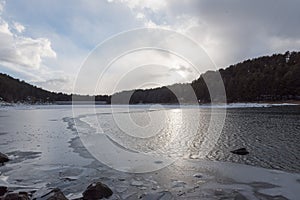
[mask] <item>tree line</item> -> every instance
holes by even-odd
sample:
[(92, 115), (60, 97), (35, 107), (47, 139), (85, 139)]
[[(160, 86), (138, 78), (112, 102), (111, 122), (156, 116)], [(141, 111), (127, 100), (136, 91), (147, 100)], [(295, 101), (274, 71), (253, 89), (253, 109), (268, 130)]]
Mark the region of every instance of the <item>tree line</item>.
[[(226, 92), (227, 102), (246, 102), (269, 101), (296, 100), (300, 100), (300, 52), (287, 52), (283, 54), (275, 54), (271, 56), (265, 56), (248, 60), (232, 65), (225, 69), (220, 69), (216, 71), (208, 71), (203, 74), (196, 80), (189, 84), (175, 84), (170, 86), (150, 89), (140, 89), (116, 93), (111, 96), (105, 95), (90, 96), (76, 95), (76, 100), (85, 100), (90, 98), (107, 103), (133, 104), (146, 103), (157, 103), (176, 104), (180, 102), (190, 103), (195, 101), (195, 99), (201, 103), (207, 103), (211, 101), (211, 97), (205, 81), (209, 77), (213, 77), (220, 73)], [(72, 94), (50, 92), (27, 83), (13, 78), (8, 75), (0, 73), (0, 98), (5, 101), (10, 102), (26, 102), (30, 103), (45, 102), (53, 103), (61, 101), (72, 101)]]
[[(223, 81), (226, 94), (227, 102), (248, 102), (271, 101), (296, 100), (300, 100), (300, 52), (287, 52), (283, 54), (274, 54), (271, 56), (265, 56), (248, 60), (232, 65), (225, 69), (220, 69), (216, 71), (208, 71), (203, 74), (196, 80), (195, 80), (190, 84), (177, 84), (166, 87), (152, 89), (129, 91), (114, 94), (112, 100), (115, 96), (116, 102), (123, 103), (128, 103), (121, 100), (127, 99), (126, 95), (131, 94), (131, 98), (128, 102), (132, 104), (141, 103), (178, 103), (179, 101), (188, 103), (195, 102), (193, 98), (196, 94), (197, 100), (201, 103), (207, 103), (211, 102), (211, 97), (205, 80), (213, 79), (219, 75), (220, 75)], [(193, 89), (194, 94), (191, 94), (189, 89), (191, 85)]]
[(25, 103), (50, 103), (67, 102), (71, 102), (73, 98), (79, 101), (85, 101), (91, 99), (91, 98), (97, 101), (108, 103), (110, 102), (110, 96), (106, 95), (89, 96), (87, 95), (77, 95), (61, 93), (51, 92), (38, 87), (32, 85), (18, 79), (16, 79), (6, 74), (0, 73), (0, 100), (12, 103), (18, 103), (16, 102)]

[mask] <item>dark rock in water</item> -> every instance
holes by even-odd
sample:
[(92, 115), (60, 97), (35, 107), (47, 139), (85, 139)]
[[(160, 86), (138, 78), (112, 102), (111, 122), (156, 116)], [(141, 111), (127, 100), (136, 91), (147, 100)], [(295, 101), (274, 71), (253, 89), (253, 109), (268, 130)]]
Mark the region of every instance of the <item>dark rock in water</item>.
[(2, 196), (6, 193), (8, 192), (7, 187), (5, 186), (0, 186), (0, 196)]
[(203, 174), (199, 174), (201, 173), (193, 175), (193, 177), (197, 178), (201, 179), (199, 178), (203, 178)]
[(6, 162), (10, 161), (9, 160), (8, 156), (7, 156), (4, 154), (0, 152), (0, 163), (4, 164), (2, 163)]
[(30, 199), (27, 194), (23, 193), (8, 193), (1, 199), (4, 200), (30, 200)]
[(238, 149), (231, 151), (231, 153), (239, 155), (246, 155), (250, 153), (245, 149), (247, 148), (241, 148), (239, 149)]
[(68, 200), (64, 195), (60, 189), (56, 188), (50, 189), (52, 188), (41, 188), (41, 189), (37, 191), (34, 195), (33, 199), (44, 200)]
[(106, 198), (110, 197), (113, 193), (111, 189), (106, 185), (101, 183), (102, 182), (95, 182), (97, 183), (93, 183), (87, 187), (87, 188), (83, 193), (83, 199), (86, 200), (95, 200), (99, 199)]

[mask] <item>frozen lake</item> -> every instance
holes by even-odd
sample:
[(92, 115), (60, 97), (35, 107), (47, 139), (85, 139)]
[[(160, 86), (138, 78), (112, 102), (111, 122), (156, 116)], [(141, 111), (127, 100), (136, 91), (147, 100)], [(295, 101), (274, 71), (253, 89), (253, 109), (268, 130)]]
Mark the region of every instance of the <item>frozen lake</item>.
[[(220, 107), (213, 110), (209, 107), (184, 106), (182, 109), (176, 106), (132, 106), (128, 108), (123, 106), (117, 106), (112, 109), (108, 106), (97, 106), (93, 108), (86, 106), (78, 106), (74, 112), (72, 106), (64, 105), (3, 107), (0, 111), (0, 152), (10, 155), (11, 161), (0, 167), (0, 185), (5, 185), (18, 190), (33, 189), (44, 187), (58, 187), (70, 198), (78, 197), (85, 188), (94, 180), (99, 180), (110, 186), (115, 194), (110, 198), (121, 199), (135, 199), (146, 194), (155, 194), (161, 191), (169, 191), (177, 199), (207, 199), (222, 198), (269, 199), (276, 198), (297, 199), (300, 195), (300, 136), (300, 106), (279, 106), (271, 107), (249, 106), (243, 105), (231, 106), (224, 113), (224, 108)], [(202, 144), (210, 127), (215, 131), (221, 130), (220, 134), (215, 135), (216, 142), (207, 146), (209, 151), (203, 155)], [(240, 147), (246, 147), (250, 154), (245, 156), (239, 156), (229, 152)]]

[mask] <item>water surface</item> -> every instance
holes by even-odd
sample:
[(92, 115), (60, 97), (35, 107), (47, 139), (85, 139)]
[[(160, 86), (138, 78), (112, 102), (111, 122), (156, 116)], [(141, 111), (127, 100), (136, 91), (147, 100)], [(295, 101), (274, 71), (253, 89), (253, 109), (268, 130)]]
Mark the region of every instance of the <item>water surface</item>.
[[(300, 109), (296, 106), (271, 107), (259, 108), (233, 108), (227, 109), (225, 123), (218, 142), (204, 159), (198, 159), (199, 150), (212, 116), (222, 112), (222, 107), (211, 113), (211, 109), (206, 107), (198, 108), (190, 106), (180, 109), (175, 106), (168, 106), (163, 109), (158, 107), (144, 106), (131, 106), (129, 110), (120, 106), (115, 109), (113, 116), (109, 106), (97, 106), (96, 109), (83, 106), (79, 109), (79, 115), (73, 116), (71, 106), (53, 106), (36, 106), (1, 108), (0, 113), (0, 151), (9, 155), (11, 161), (0, 167), (0, 185), (6, 185), (12, 188), (20, 190), (37, 189), (43, 187), (60, 187), (69, 198), (78, 197), (84, 189), (94, 180), (99, 180), (107, 184), (113, 189), (115, 197), (123, 199), (138, 198), (139, 195), (167, 190), (172, 192), (178, 199), (192, 199), (203, 198), (212, 199), (217, 196), (227, 198), (231, 198), (241, 195), (248, 199), (271, 199), (279, 196), (290, 199), (297, 199), (300, 176), (300, 136)], [(176, 162), (161, 170), (142, 174), (133, 174), (121, 172), (111, 168), (96, 160), (84, 146), (78, 136), (78, 130), (84, 130), (92, 133), (107, 135), (117, 146), (125, 151), (141, 153), (157, 152), (178, 158)], [(127, 123), (117, 124), (115, 118), (121, 119), (129, 114), (133, 122), (139, 125), (138, 127), (126, 127)], [(233, 155), (230, 151), (244, 146), (249, 150), (250, 154), (246, 156)], [(247, 166), (239, 164), (251, 165), (256, 167)], [(156, 125), (147, 129), (152, 124)]]

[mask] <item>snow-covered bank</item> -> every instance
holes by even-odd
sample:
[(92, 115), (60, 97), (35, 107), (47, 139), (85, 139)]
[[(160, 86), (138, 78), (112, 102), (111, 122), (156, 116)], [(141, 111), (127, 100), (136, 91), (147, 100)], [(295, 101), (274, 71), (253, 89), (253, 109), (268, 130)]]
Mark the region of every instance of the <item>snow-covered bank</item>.
[[(300, 104), (298, 103), (231, 103), (227, 104), (213, 104), (215, 105), (207, 104), (194, 105), (188, 104), (181, 105), (159, 104), (141, 104), (123, 105), (125, 104), (119, 105), (112, 105), (108, 104), (102, 105), (83, 105), (77, 106), (75, 107), (98, 108), (102, 108), (118, 107), (122, 108), (126, 107), (135, 108), (142, 108), (140, 109), (149, 108), (155, 110), (165, 109), (172, 108), (228, 108), (226, 109), (235, 108), (259, 108), (287, 106), (300, 106)], [(43, 109), (52, 108), (50, 109), (57, 108), (68, 108), (72, 109), (72, 104), (68, 105), (52, 104), (48, 103), (40, 104), (15, 103), (0, 102), (0, 109)]]
[(0, 108), (6, 106), (12, 106), (14, 104), (10, 103), (4, 101), (0, 101)]
[[(233, 108), (254, 108), (265, 107), (282, 106), (296, 106), (300, 104), (292, 103), (231, 103), (224, 105), (220, 105), (220, 107)], [(217, 105), (216, 107), (218, 107)]]

